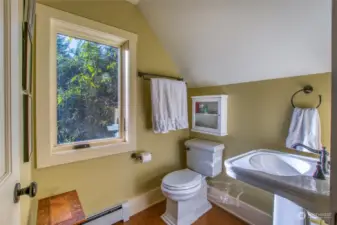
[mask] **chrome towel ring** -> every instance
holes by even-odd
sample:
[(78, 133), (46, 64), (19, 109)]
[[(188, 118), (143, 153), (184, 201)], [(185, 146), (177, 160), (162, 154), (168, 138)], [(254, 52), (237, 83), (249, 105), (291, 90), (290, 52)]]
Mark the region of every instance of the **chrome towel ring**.
[[(305, 94), (309, 94), (313, 92), (313, 87), (310, 85), (306, 85), (303, 89), (299, 90), (293, 94), (291, 99), (291, 103), (294, 109), (295, 108), (296, 108), (295, 104), (294, 104), (293, 100), (296, 94), (298, 94), (298, 93), (303, 91)], [(321, 104), (322, 98), (322, 96), (320, 95), (318, 95), (319, 99), (319, 102), (317, 106), (315, 107), (318, 108), (319, 108)]]

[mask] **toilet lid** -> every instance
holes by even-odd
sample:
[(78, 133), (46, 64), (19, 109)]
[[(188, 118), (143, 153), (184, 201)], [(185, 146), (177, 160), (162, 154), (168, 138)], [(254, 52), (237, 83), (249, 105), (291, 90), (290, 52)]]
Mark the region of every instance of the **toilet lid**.
[(195, 172), (188, 169), (183, 169), (185, 170), (181, 170), (173, 172), (167, 175), (163, 178), (163, 184), (167, 186), (176, 187), (186, 188), (189, 187), (193, 187), (199, 184), (201, 184), (200, 183), (202, 176), (199, 174)]

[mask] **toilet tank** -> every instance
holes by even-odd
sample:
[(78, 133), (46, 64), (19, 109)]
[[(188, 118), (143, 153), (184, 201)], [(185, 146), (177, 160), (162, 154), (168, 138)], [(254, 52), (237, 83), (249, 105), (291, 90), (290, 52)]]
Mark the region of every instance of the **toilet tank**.
[(214, 177), (222, 172), (222, 168), (223, 162), (222, 157), (224, 148), (224, 144), (209, 141), (200, 139), (192, 139), (185, 142), (186, 149), (187, 155), (187, 167), (192, 170), (201, 174), (208, 177)]

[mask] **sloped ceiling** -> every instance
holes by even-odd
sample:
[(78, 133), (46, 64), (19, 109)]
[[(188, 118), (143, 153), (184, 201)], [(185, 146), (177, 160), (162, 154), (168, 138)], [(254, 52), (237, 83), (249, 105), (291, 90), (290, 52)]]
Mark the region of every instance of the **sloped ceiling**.
[(179, 68), (181, 73), (191, 86), (209, 86), (244, 82), (325, 72), (331, 71), (331, 0), (325, 0), (140, 0), (138, 6), (169, 53)]

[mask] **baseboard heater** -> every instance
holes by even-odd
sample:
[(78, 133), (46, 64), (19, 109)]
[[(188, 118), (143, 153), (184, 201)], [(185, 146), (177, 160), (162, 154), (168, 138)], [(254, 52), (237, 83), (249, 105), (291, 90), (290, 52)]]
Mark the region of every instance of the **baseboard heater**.
[(122, 204), (121, 204), (105, 210), (103, 212), (93, 215), (88, 218), (87, 218), (85, 222), (81, 223), (81, 225), (110, 225), (118, 222), (121, 221), (125, 222), (129, 220), (130, 214), (128, 203), (127, 202)]

